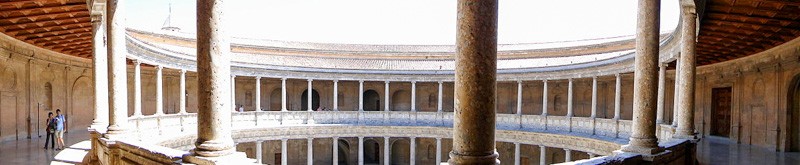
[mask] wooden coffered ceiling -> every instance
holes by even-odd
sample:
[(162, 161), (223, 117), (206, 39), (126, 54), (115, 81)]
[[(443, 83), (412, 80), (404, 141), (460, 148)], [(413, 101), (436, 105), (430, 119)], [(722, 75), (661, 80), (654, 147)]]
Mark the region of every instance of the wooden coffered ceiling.
[(698, 65), (706, 65), (738, 58), (760, 52), (776, 46), (796, 38), (800, 35), (800, 0), (708, 0), (699, 27), (697, 49), (696, 47)]
[(91, 57), (92, 47), (92, 27), (90, 15), (86, 0), (0, 0), (0, 31), (8, 35), (31, 44), (44, 48), (70, 55), (87, 58)]

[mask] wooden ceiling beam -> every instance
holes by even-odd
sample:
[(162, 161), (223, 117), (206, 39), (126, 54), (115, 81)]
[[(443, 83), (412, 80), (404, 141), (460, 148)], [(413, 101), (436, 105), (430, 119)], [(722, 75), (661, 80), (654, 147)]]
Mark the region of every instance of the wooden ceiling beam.
[(794, 32), (800, 32), (800, 30), (787, 27), (779, 26), (774, 26), (761, 24), (757, 24), (745, 22), (739, 22), (723, 20), (706, 19), (702, 22), (707, 22), (700, 27), (705, 27), (709, 26), (718, 27), (727, 27), (722, 25), (730, 25), (736, 27), (740, 29), (743, 27), (745, 27), (749, 30), (753, 31), (757, 31), (765, 29), (769, 29), (769, 31), (778, 32), (776, 31), (786, 30)]
[(746, 21), (747, 20), (752, 20), (757, 21), (762, 23), (766, 23), (771, 21), (778, 22), (784, 26), (789, 25), (796, 23), (794, 20), (788, 20), (780, 19), (755, 16), (742, 15), (730, 13), (716, 13), (712, 12), (710, 13), (706, 13), (707, 16), (712, 18), (729, 18), (733, 19)]
[(83, 10), (81, 11), (70, 11), (58, 12), (35, 15), (22, 16), (18, 17), (6, 18), (0, 19), (1, 20), (3, 20), (11, 22), (15, 24), (23, 20), (27, 19), (32, 21), (36, 21), (45, 18), (49, 18), (50, 20), (55, 19), (59, 19), (59, 17), (57, 16), (64, 15), (70, 15), (67, 17), (71, 18), (75, 18), (78, 15), (86, 15), (88, 16), (90, 14), (88, 10)]
[(35, 39), (40, 38), (51, 36), (55, 36), (65, 34), (71, 34), (85, 32), (92, 33), (92, 32), (91, 28), (83, 27), (79, 28), (74, 28), (61, 30), (44, 32), (35, 33), (17, 36), (20, 37), (25, 38), (25, 40)]
[(27, 15), (31, 12), (38, 11), (42, 11), (45, 13), (50, 13), (51, 10), (62, 10), (71, 11), (75, 9), (73, 8), (79, 8), (81, 7), (85, 9), (87, 6), (84, 1), (84, 3), (80, 3), (67, 5), (60, 6), (42, 7), (31, 8), (12, 10), (0, 11), (0, 16), (4, 17), (8, 17), (9, 14), (14, 13), (24, 13), (22, 14)]
[(91, 36), (93, 34), (90, 32), (84, 32), (80, 33), (77, 33), (61, 35), (39, 38), (31, 40), (32, 41), (35, 43), (40, 43), (50, 41), (55, 39), (52, 38), (74, 38), (87, 36)]
[(90, 27), (92, 26), (91, 22), (75, 22), (73, 23), (68, 23), (56, 25), (44, 26), (36, 28), (27, 28), (5, 31), (8, 33), (16, 35), (22, 32), (27, 32), (27, 34), (31, 34), (35, 32), (37, 30), (42, 30), (50, 31), (54, 28), (66, 28), (70, 26), (74, 26), (76, 25), (80, 27), (78, 28)]
[(12, 27), (16, 27), (23, 28), (32, 26), (41, 27), (44, 25), (49, 24), (61, 24), (73, 22), (77, 22), (86, 21), (91, 22), (91, 18), (87, 17), (82, 17), (84, 18), (66, 18), (50, 20), (39, 20), (32, 22), (21, 24), (12, 24), (8, 25), (0, 26), (0, 28), (5, 29), (9, 29)]
[(48, 47), (46, 46), (51, 46), (70, 42), (74, 42), (82, 40), (88, 40), (92, 39), (93, 36), (89, 35), (90, 36), (76, 37), (67, 37), (63, 39), (46, 40), (41, 42), (33, 42), (36, 44), (43, 44), (43, 46)]
[(800, 7), (800, 2), (789, 1), (783, 0), (752, 0), (750, 1), (760, 2), (764, 2), (779, 3), (787, 5), (791, 5)]
[(84, 0), (23, 0), (21, 1), (14, 1), (0, 2), (0, 6), (8, 5), (13, 6), (19, 6), (23, 5), (27, 3), (34, 3), (38, 5), (40, 5), (49, 2), (58, 2), (61, 4), (65, 4), (71, 2), (79, 2)]
[(78, 46), (87, 45), (91, 44), (91, 41), (84, 41), (80, 42), (70, 43), (66, 44), (53, 46), (52, 49), (57, 49), (55, 50), (63, 51), (65, 50), (77, 48)]
[(754, 7), (738, 6), (734, 7), (732, 6), (716, 5), (712, 5), (708, 7), (709, 11), (718, 12), (722, 12), (729, 13), (734, 10), (743, 10), (751, 12), (770, 13), (773, 15), (777, 15), (779, 14), (783, 16), (792, 17), (796, 19), (800, 16), (800, 14), (796, 13), (791, 13), (795, 11), (770, 10)]

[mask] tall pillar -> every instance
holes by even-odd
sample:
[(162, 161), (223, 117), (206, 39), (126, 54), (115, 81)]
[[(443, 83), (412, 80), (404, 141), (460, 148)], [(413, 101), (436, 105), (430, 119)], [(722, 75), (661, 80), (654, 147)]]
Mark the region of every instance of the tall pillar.
[(443, 107), (442, 109), (443, 103), (443, 83), (442, 81), (438, 81), (438, 85), (437, 108), (437, 112), (441, 113), (442, 111), (443, 113)]
[(134, 63), (134, 115), (132, 116), (142, 116), (142, 93), (141, 72), (141, 61), (139, 60), (135, 60)]
[(281, 165), (288, 165), (288, 140), (286, 139), (281, 139)]
[(338, 147), (338, 137), (333, 137), (332, 144), (333, 145), (332, 150), (332, 164), (334, 165), (338, 165)]
[(656, 115), (657, 74), (657, 70), (659, 42), (659, 30), (660, 0), (639, 0), (636, 40), (636, 48), (634, 80), (632, 129), (629, 144), (622, 147), (622, 151), (648, 155), (660, 152), (657, 141), (656, 134), (656, 125), (655, 121)]
[(92, 16), (93, 34), (93, 64), (94, 90), (95, 97), (94, 108), (94, 119), (91, 127), (97, 130), (105, 130), (108, 125), (109, 109), (109, 97), (108, 60), (105, 36), (106, 31), (104, 27), (105, 22), (101, 15)]
[(163, 67), (161, 66), (156, 66), (156, 114), (154, 115), (163, 115), (165, 114), (163, 110), (163, 77), (162, 73)]
[(308, 87), (307, 92), (307, 103), (308, 111), (313, 111), (312, 102), (313, 104), (313, 96), (312, 98), (313, 92), (312, 79), (308, 79), (307, 82)]
[(281, 111), (288, 111), (287, 108), (287, 86), (286, 84), (287, 78), (282, 78), (281, 81), (281, 100), (282, 104), (281, 105), (282, 107)]
[(263, 159), (263, 149), (262, 144), (263, 146), (263, 141), (259, 141), (261, 140), (257, 141), (256, 142), (256, 163), (259, 164), (264, 164), (262, 163)]
[(571, 162), (572, 160), (572, 154), (570, 149), (564, 149), (565, 153), (565, 162)]
[(236, 86), (236, 79), (235, 81), (236, 75), (231, 75), (230, 82), (230, 87), (231, 95), (230, 93), (231, 99), (231, 104), (234, 112), (238, 112), (238, 109), (236, 101), (236, 89), (235, 84)]
[(410, 165), (415, 165), (416, 159), (416, 137), (412, 137), (414, 136), (410, 137), (410, 150), (409, 148), (410, 154)]
[(516, 113), (517, 115), (521, 115), (522, 113), (522, 97), (523, 99), (522, 92), (522, 85), (523, 85), (521, 80), (518, 80), (517, 83), (517, 98)]
[(338, 80), (333, 80), (333, 111), (338, 111)]
[(179, 91), (180, 89), (179, 110), (180, 110), (179, 113), (181, 114), (185, 114), (187, 113), (186, 106), (186, 99), (187, 95), (186, 86), (186, 71), (185, 69), (181, 69), (180, 72), (180, 84)]
[(547, 116), (549, 114), (547, 113), (548, 107), (548, 80), (544, 79), (546, 80), (543, 80), (543, 90), (542, 111), (541, 115), (543, 116)]
[(457, 19), (455, 85), (455, 109), (453, 127), (453, 149), (450, 154), (450, 164), (499, 164), (498, 155), (495, 149), (495, 132), (496, 118), (495, 109), (497, 57), (497, 34), (498, 0), (457, 0)]
[(218, 0), (198, 0), (197, 5), (197, 47), (198, 89), (197, 140), (195, 144), (194, 154), (206, 157), (217, 157), (231, 154), (234, 150), (233, 140), (231, 136), (231, 111), (232, 107), (230, 87), (231, 83), (230, 56), (230, 46), (229, 39), (222, 25), (224, 19), (224, 1)]
[(261, 104), (261, 77), (259, 76), (256, 77), (255, 88), (255, 111), (262, 111)]
[(682, 23), (683, 26), (682, 31), (683, 36), (681, 37), (682, 43), (681, 55), (679, 59), (681, 61), (679, 66), (682, 70), (680, 74), (681, 82), (679, 85), (680, 96), (678, 102), (679, 104), (677, 120), (678, 125), (675, 134), (676, 138), (695, 139), (694, 126), (695, 91), (695, 77), (696, 63), (695, 59), (696, 37), (696, 19), (697, 17), (694, 5), (683, 4), (682, 15), (683, 16)]
[(411, 111), (416, 112), (416, 81), (411, 81)]
[(539, 145), (540, 151), (540, 153), (539, 157), (540, 155), (539, 161), (540, 159), (540, 165), (547, 165), (546, 160), (547, 156), (546, 155), (546, 146), (542, 145)]
[(307, 165), (313, 165), (313, 138), (307, 138)]
[(657, 111), (656, 124), (660, 124), (664, 123), (664, 114), (665, 94), (665, 90), (666, 72), (667, 64), (665, 63), (659, 63), (659, 72), (658, 83), (657, 104)]
[(364, 154), (363, 156), (364, 147), (363, 138), (365, 137), (358, 137), (358, 165), (363, 165), (364, 163)]
[(384, 94), (385, 95), (384, 98), (385, 99), (384, 104), (384, 110), (386, 111), (390, 111), (389, 100), (390, 102), (390, 96), (389, 91), (390, 93), (389, 86), (390, 81), (385, 81)]
[(621, 119), (621, 80), (621, 74), (617, 73), (615, 76), (616, 80), (615, 83), (614, 110), (614, 117), (613, 119), (617, 120)]
[(597, 117), (597, 76), (593, 77), (592, 78), (592, 113), (591, 118), (593, 119)]
[(358, 106), (359, 110), (358, 108), (359, 111), (364, 111), (363, 106), (364, 102), (363, 97), (363, 92), (364, 92), (363, 88), (364, 82), (363, 80), (359, 80), (359, 85), (358, 98), (359, 102)]
[(521, 155), (520, 150), (521, 144), (517, 142), (515, 142), (514, 145), (514, 165), (520, 165), (521, 163)]
[(111, 139), (120, 139), (124, 138), (127, 131), (128, 120), (127, 78), (126, 58), (127, 50), (125, 38), (125, 4), (124, 0), (108, 0), (106, 4), (107, 38), (108, 40), (107, 45), (108, 67), (109, 71), (108, 75), (109, 81), (109, 123), (105, 137)]
[(441, 138), (436, 138), (436, 152), (435, 150), (436, 155), (435, 160), (435, 164), (440, 164), (442, 162), (441, 147), (442, 149)]
[(573, 79), (571, 78), (569, 79), (568, 80), (568, 94), (567, 113), (567, 117), (573, 117), (574, 114), (573, 109)]
[[(675, 72), (674, 83), (673, 104), (673, 113), (671, 125), (674, 127), (677, 127), (678, 121), (677, 122), (678, 116), (679, 110), (678, 110), (680, 106), (679, 104), (680, 90), (681, 79), (679, 75), (681, 74), (681, 69), (680, 67), (676, 67)], [(676, 66), (680, 66), (681, 65), (681, 61), (680, 60), (676, 60)], [(679, 59), (681, 58), (679, 53), (679, 55), (675, 56)]]
[(384, 154), (384, 165), (390, 165), (390, 147), (391, 149), (390, 145), (389, 140), (390, 142), (390, 137), (383, 137), (384, 141), (383, 156)]

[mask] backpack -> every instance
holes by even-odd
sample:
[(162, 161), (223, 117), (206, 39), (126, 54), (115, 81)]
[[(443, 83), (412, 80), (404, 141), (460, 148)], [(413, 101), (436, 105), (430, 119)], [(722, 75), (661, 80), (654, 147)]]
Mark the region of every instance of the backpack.
[(51, 133), (55, 133), (56, 123), (58, 119), (56, 118), (52, 118), (48, 123), (47, 127), (47, 131)]

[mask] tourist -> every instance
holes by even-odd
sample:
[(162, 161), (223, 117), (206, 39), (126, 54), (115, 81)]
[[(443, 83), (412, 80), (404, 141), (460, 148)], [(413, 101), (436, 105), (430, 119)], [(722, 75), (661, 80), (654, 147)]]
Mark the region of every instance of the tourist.
[(239, 105), (238, 112), (244, 112), (244, 110), (243, 105)]
[(56, 124), (53, 117), (53, 113), (51, 112), (49, 112), (46, 121), (46, 139), (44, 149), (48, 149), (48, 142), (49, 142), (52, 149), (55, 149), (55, 140), (54, 136)]
[(57, 150), (63, 150), (64, 148), (63, 133), (64, 135), (64, 126), (66, 123), (66, 121), (64, 115), (60, 113), (61, 111), (62, 110), (58, 109), (56, 111), (56, 117), (54, 118), (55, 124), (56, 122), (55, 135), (56, 143), (58, 144), (58, 148), (55, 149)]

